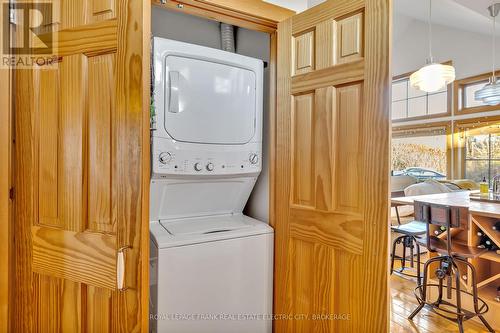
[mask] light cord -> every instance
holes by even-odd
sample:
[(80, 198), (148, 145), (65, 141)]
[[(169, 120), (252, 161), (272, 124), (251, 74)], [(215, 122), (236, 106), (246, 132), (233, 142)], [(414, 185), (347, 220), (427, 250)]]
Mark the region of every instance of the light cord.
[(429, 0), (428, 26), (429, 42), (429, 62), (433, 63), (432, 48), (432, 0)]
[(493, 46), (492, 51), (492, 71), (493, 83), (496, 82), (496, 55), (496, 18), (495, 7), (495, 3), (494, 0), (492, 6), (493, 24), (492, 43)]

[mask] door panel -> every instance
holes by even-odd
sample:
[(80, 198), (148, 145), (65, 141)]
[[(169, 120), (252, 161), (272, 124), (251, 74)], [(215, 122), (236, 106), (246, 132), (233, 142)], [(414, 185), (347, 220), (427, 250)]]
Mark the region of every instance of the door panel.
[[(147, 332), (147, 305), (144, 285), (147, 285), (148, 228), (147, 215), (143, 210), (147, 206), (149, 151), (149, 130), (147, 92), (143, 83), (149, 67), (144, 43), (149, 44), (149, 38), (143, 39), (143, 10), (150, 11), (148, 2), (108, 0), (104, 1), (90, 0), (66, 1), (53, 1), (53, 21), (44, 27), (44, 33), (53, 35), (52, 47), (57, 58), (57, 66), (17, 70), (15, 77), (16, 99), (16, 150), (17, 154), (16, 197), (16, 298), (13, 324), (16, 332)], [(117, 254), (125, 246), (125, 289), (119, 290), (117, 278)], [(34, 45), (48, 40), (42, 36), (39, 41), (33, 41)]]
[[(390, 0), (347, 1), (331, 0), (280, 23), (278, 30), (277, 122), (275, 176), (276, 186), (274, 227), (276, 231), (275, 312), (279, 314), (309, 315), (304, 319), (275, 321), (275, 332), (383, 332), (388, 330), (388, 276), (387, 272), (389, 143), (390, 128), (389, 105), (390, 72), (389, 67)], [(323, 315), (319, 319), (312, 315)]]

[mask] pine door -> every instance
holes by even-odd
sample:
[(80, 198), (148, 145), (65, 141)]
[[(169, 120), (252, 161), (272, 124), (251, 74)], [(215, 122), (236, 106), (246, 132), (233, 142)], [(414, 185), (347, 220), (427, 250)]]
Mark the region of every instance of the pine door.
[[(142, 29), (148, 26), (149, 6), (148, 1), (104, 0), (52, 0), (51, 5), (29, 15), (43, 15), (42, 34), (30, 42), (50, 45), (58, 59), (56, 66), (38, 66), (33, 69), (19, 69), (15, 71), (15, 200), (16, 242), (15, 299), (13, 324), (15, 332), (128, 332), (146, 332), (147, 328), (148, 189), (149, 165), (149, 115), (146, 107), (148, 92), (143, 84), (147, 80), (149, 59), (146, 54), (150, 36)], [(21, 42), (25, 32), (15, 27), (17, 41)]]
[(277, 97), (274, 227), (276, 236), (275, 259), (275, 313), (295, 316), (286, 320), (276, 320), (275, 332), (387, 332), (389, 327), (388, 288), (388, 196), (390, 119), (390, 46), (391, 0), (331, 0), (280, 23), (278, 28)]

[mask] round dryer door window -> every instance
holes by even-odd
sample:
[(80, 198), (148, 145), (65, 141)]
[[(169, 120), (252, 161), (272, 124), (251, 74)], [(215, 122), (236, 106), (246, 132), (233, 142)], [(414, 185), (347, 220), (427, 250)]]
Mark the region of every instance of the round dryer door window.
[(256, 76), (254, 72), (247, 69), (199, 59), (174, 55), (170, 55), (165, 58), (165, 129), (173, 139), (184, 142), (218, 144), (244, 144), (250, 142), (255, 134), (256, 100)]

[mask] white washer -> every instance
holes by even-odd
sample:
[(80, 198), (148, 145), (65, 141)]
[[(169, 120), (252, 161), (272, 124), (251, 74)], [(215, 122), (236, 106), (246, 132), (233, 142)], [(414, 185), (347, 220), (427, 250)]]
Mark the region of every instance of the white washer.
[(259, 60), (209, 48), (154, 37), (154, 100), (156, 108), (155, 123), (156, 128), (152, 136), (152, 165), (150, 223), (151, 241), (150, 280), (150, 326), (152, 332), (169, 333), (239, 332), (258, 333), (271, 332), (273, 251), (273, 230), (267, 224), (245, 216), (242, 212), (261, 169), (263, 63)]
[(272, 228), (258, 221), (242, 215), (233, 216), (196, 218), (151, 224), (151, 233), (153, 237), (151, 245), (151, 257), (152, 265), (150, 273), (153, 279), (151, 285), (152, 309), (152, 323), (153, 332), (170, 332), (183, 333), (204, 332), (208, 333), (237, 332), (247, 333), (271, 332), (271, 320), (261, 315), (270, 315), (272, 311), (272, 269), (273, 237)]

